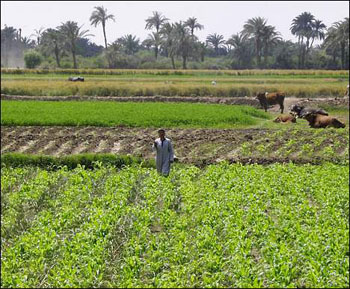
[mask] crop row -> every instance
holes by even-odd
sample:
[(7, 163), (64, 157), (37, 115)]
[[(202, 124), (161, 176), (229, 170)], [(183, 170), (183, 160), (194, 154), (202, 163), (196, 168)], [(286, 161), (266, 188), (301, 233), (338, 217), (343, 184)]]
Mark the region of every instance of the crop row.
[(147, 70), (139, 69), (141, 70), (123, 69), (50, 69), (21, 69), (1, 68), (1, 74), (25, 74), (29, 73), (38, 74), (64, 74), (109, 75), (130, 75), (139, 74), (162, 75), (231, 75), (235, 76), (248, 75), (304, 75), (308, 76), (317, 75), (325, 75), (336, 76), (349, 75), (349, 71), (345, 70), (218, 70), (163, 70), (151, 69)]
[(33, 168), (6, 168), (1, 171), (1, 202), (2, 232), (1, 287), (318, 287), (347, 287), (349, 280), (349, 208), (348, 167), (329, 164), (322, 166), (303, 165), (242, 166), (223, 164), (201, 170), (194, 167), (181, 168), (175, 166), (168, 178), (158, 176), (152, 168), (130, 167), (119, 171), (110, 167), (101, 167), (92, 171), (79, 167), (71, 171), (64, 168), (54, 172)]
[(177, 83), (151, 82), (140, 82), (124, 81), (124, 82), (109, 80), (100, 81), (94, 80), (81, 83), (73, 83), (66, 81), (34, 80), (2, 80), (1, 90), (1, 94), (16, 95), (43, 96), (69, 96), (73, 95), (82, 96), (154, 96), (158, 95), (165, 96), (203, 96), (226, 97), (234, 97), (253, 96), (260, 91), (270, 91), (268, 92), (282, 91), (286, 92), (287, 96), (306, 97), (331, 96), (344, 96), (346, 86), (341, 82), (326, 82), (314, 84), (304, 83), (256, 83), (231, 83), (225, 82), (214, 86), (210, 83), (182, 82)]
[(179, 103), (164, 103), (102, 102), (86, 101), (82, 102), (76, 101), (63, 102), (41, 101), (2, 101), (1, 112), (1, 125), (57, 125), (84, 126), (88, 125), (97, 126), (113, 126), (120, 125), (132, 127), (236, 127), (240, 125), (251, 125), (256, 124), (258, 119), (268, 119), (271, 117), (264, 112), (255, 108), (246, 106), (228, 106), (216, 104), (207, 105), (203, 104)]

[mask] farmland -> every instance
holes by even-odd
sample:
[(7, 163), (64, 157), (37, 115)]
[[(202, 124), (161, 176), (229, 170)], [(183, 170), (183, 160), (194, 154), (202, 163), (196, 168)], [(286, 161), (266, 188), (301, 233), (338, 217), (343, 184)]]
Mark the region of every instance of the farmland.
[[(41, 70), (1, 69), (1, 104), (1, 287), (297, 287), (346, 287), (349, 283), (349, 99), (343, 98), (349, 75), (349, 71), (275, 70), (208, 71), (132, 70)], [(286, 91), (285, 112), (295, 103), (322, 108), (346, 124), (346, 129), (311, 129), (305, 119), (297, 119), (297, 123), (280, 124), (271, 121), (279, 114), (277, 106), (270, 107), (266, 114), (252, 96), (259, 91)], [(159, 127), (163, 127), (172, 141), (178, 161), (173, 166), (168, 178), (159, 176), (154, 168), (154, 157), (151, 148)], [(86, 80), (82, 83), (67, 82), (70, 75), (82, 75)]]
[(319, 166), (274, 165), (267, 167), (257, 165), (249, 166), (221, 164), (201, 170), (195, 167), (175, 168), (170, 178), (161, 178), (151, 169), (132, 167), (119, 171), (110, 167), (102, 167), (93, 171), (78, 168), (71, 171), (63, 168), (54, 172), (33, 168), (3, 169), (1, 186), (2, 230), (2, 287), (208, 287), (212, 286), (219, 287), (346, 287), (348, 283), (349, 253), (348, 216), (349, 210), (348, 172), (347, 167), (330, 164)]
[[(309, 71), (305, 72), (297, 71), (253, 71), (222, 71), (218, 72), (196, 71), (179, 72), (166, 70), (162, 71), (119, 71), (97, 70), (85, 70), (74, 72), (70, 70), (53, 71), (49, 73), (42, 71), (35, 73), (24, 74), (20, 73), (16, 74), (12, 70), (3, 70), (1, 77), (2, 82), (1, 93), (11, 95), (54, 96), (67, 96), (71, 95), (86, 96), (153, 96), (157, 95), (168, 96), (203, 96), (226, 97), (236, 97), (253, 96), (258, 91), (286, 91), (288, 96), (303, 97), (330, 96), (339, 97), (344, 95), (347, 81), (349, 76), (348, 71)], [(72, 83), (66, 82), (71, 73), (80, 74), (87, 80), (83, 83)], [(217, 82), (216, 86), (210, 85), (213, 80)]]
[(246, 106), (234, 107), (214, 104), (210, 105), (200, 104), (174, 103), (170, 104), (162, 103), (117, 103), (86, 101), (87, 102), (72, 101), (68, 102), (28, 101), (2, 101), (2, 112), (3, 116), (1, 120), (1, 125), (57, 125), (80, 126), (88, 125), (99, 126), (117, 126), (140, 127), (158, 127), (162, 126), (169, 127), (219, 127), (223, 128), (228, 127), (234, 127), (240, 125), (252, 125), (257, 123), (257, 119), (268, 119), (269, 117), (263, 112), (254, 108)]

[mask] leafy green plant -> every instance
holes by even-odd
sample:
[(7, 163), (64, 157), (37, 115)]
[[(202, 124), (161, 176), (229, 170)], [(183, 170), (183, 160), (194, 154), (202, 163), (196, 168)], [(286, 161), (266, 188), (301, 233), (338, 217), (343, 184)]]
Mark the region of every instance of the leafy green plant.
[(39, 66), (42, 61), (42, 56), (37, 52), (32, 50), (27, 52), (24, 55), (24, 61), (27, 68), (34, 68), (38, 66)]
[(161, 177), (154, 169), (137, 166), (126, 167), (121, 170), (100, 164), (95, 170), (88, 170), (80, 165), (71, 171), (64, 167), (53, 172), (33, 167), (18, 168), (4, 167), (1, 172), (1, 204), (2, 230), (1, 287), (203, 287), (347, 287), (349, 275), (349, 221), (349, 186), (348, 164), (344, 166), (327, 163), (321, 166), (285, 164), (275, 164), (270, 166), (231, 164), (225, 163), (209, 166), (202, 170), (193, 166), (183, 167), (175, 165), (169, 177)]

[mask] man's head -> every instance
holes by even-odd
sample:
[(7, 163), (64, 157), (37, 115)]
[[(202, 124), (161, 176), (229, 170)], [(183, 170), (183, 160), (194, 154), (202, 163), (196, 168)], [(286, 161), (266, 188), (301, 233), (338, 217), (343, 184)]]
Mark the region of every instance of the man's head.
[(165, 137), (165, 130), (164, 129), (160, 129), (158, 130), (158, 134), (160, 138), (160, 139), (164, 139)]

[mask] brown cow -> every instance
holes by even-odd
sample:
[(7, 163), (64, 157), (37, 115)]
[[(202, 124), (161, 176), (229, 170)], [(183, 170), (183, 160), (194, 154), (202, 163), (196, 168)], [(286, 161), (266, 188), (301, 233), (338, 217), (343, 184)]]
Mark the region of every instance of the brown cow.
[(279, 116), (273, 121), (279, 123), (281, 122), (284, 123), (293, 122), (291, 123), (296, 123), (296, 117), (294, 115), (290, 114), (283, 114)]
[(257, 94), (256, 99), (258, 99), (261, 105), (265, 110), (266, 113), (268, 105), (272, 105), (279, 104), (281, 111), (281, 113), (283, 113), (284, 107), (284, 102), (285, 94), (283, 93), (278, 92), (276, 93), (267, 93), (269, 92), (261, 93), (261, 92)]
[(345, 124), (344, 124), (335, 118), (330, 116), (326, 116), (321, 114), (315, 113), (308, 113), (310, 114), (306, 114), (304, 117), (309, 123), (310, 127), (315, 128), (324, 128), (329, 127), (340, 128), (344, 128), (345, 126)]

